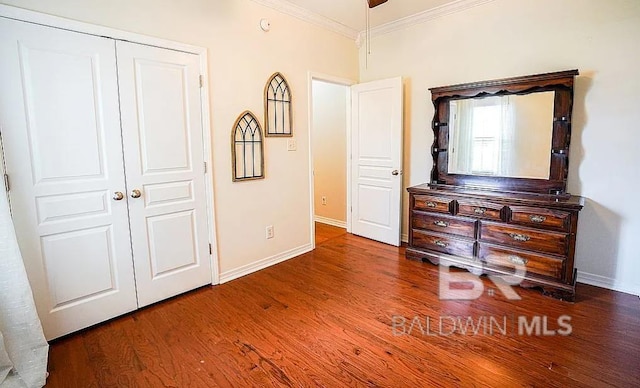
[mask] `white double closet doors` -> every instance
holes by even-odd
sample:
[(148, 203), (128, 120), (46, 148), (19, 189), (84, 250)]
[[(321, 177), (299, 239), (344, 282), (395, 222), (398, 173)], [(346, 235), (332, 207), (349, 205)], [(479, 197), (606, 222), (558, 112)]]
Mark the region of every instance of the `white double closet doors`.
[(52, 339), (212, 282), (205, 179), (199, 55), (142, 45), (0, 18), (0, 121), (6, 169), (11, 185), (9, 193), (16, 233), (46, 336)]

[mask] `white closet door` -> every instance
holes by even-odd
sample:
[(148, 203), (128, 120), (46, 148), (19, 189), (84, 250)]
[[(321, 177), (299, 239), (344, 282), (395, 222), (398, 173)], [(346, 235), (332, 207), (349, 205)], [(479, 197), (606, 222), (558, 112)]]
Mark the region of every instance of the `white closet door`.
[(180, 293), (211, 283), (211, 266), (208, 241), (204, 159), (199, 78), (199, 56), (187, 53), (125, 42), (117, 42), (117, 52), (125, 162), (129, 200), (130, 222), (138, 298), (141, 307)]
[(115, 48), (114, 40), (97, 37), (0, 18), (0, 117), (7, 169), (11, 183), (10, 200), (19, 243), (46, 337), (52, 339), (130, 311), (137, 309), (126, 200), (113, 201), (114, 192), (125, 192), (118, 100)]

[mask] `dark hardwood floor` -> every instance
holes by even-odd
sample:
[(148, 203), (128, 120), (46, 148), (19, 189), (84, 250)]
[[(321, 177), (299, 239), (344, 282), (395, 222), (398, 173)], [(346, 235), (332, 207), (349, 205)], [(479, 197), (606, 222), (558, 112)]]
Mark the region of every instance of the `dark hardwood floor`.
[(316, 245), (322, 244), (331, 239), (342, 236), (346, 234), (346, 229), (328, 225), (316, 222), (315, 224), (316, 230), (315, 237)]
[[(220, 286), (202, 288), (54, 342), (51, 346), (48, 387), (139, 387), (366, 386), (429, 387), (434, 386), (520, 386), (559, 387), (640, 386), (640, 301), (638, 297), (579, 284), (576, 303), (564, 302), (545, 297), (535, 290), (517, 289), (523, 300), (510, 302), (498, 292), (469, 301), (441, 301), (438, 297), (438, 266), (404, 259), (404, 250), (346, 234), (341, 230), (318, 224), (319, 242), (315, 251)], [(572, 333), (568, 336), (518, 335), (516, 317), (526, 317), (528, 323), (538, 316), (548, 316), (548, 330), (558, 330), (557, 318), (565, 315), (571, 316)], [(457, 317), (481, 322), (483, 317), (501, 323), (507, 319), (507, 329), (465, 334), (449, 320)], [(492, 290), (490, 280), (483, 279), (485, 289)], [(409, 333), (410, 325), (415, 316), (419, 317)], [(443, 331), (439, 327), (439, 319), (443, 317)], [(431, 325), (428, 331), (424, 327), (428, 319)]]

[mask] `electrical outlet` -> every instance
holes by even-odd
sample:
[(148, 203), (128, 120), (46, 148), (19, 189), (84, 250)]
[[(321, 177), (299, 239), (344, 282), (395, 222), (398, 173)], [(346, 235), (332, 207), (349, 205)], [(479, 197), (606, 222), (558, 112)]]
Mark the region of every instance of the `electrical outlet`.
[(270, 225), (266, 227), (266, 239), (272, 239), (274, 236), (274, 229), (273, 225)]
[(323, 205), (327, 205), (327, 198), (326, 196), (322, 196), (321, 199), (322, 206)]
[(297, 143), (295, 138), (289, 138), (291, 139), (287, 139), (287, 150), (290, 151), (296, 151), (297, 149)]

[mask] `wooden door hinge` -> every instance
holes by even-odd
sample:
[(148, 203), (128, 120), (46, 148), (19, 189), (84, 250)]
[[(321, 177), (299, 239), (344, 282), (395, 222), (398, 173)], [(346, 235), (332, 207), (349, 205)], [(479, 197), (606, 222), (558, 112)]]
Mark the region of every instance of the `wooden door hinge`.
[(4, 184), (6, 192), (9, 192), (10, 190), (10, 183), (8, 174), (5, 173), (3, 176), (4, 178)]

